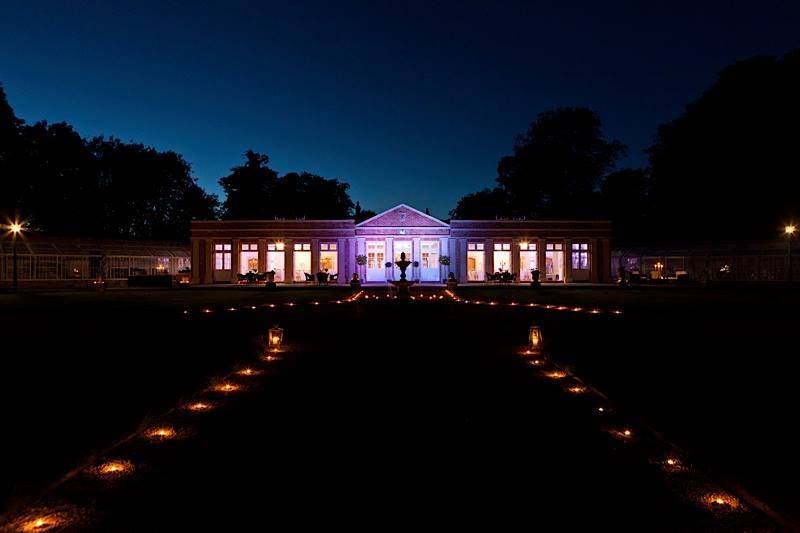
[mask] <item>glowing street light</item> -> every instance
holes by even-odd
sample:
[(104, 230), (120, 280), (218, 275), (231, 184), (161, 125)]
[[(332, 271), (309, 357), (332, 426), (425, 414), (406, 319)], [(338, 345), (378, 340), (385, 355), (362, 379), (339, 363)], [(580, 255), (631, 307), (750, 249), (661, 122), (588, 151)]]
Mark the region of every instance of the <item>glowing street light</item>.
[(17, 250), (17, 237), (21, 235), (23, 231), (23, 224), (18, 221), (14, 221), (7, 225), (12, 236), (12, 267), (13, 271), (12, 278), (12, 292), (16, 293), (18, 288)]
[(792, 260), (791, 245), (791, 241), (797, 231), (797, 227), (793, 224), (788, 224), (784, 226), (784, 233), (787, 239), (787, 279), (789, 282), (793, 282), (792, 269)]

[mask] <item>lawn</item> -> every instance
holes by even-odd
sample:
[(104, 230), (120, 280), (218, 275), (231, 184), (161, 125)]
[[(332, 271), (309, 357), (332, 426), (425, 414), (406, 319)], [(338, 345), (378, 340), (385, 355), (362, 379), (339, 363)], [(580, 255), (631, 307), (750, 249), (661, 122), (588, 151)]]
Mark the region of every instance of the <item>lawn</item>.
[[(46, 485), (88, 458), (207, 387), (210, 379), (258, 355), (266, 328), (279, 321), (296, 350), (256, 381), (261, 384), (202, 422), (188, 420), (196, 433), (157, 455), (139, 440), (114, 450), (148, 466), (134, 482), (98, 495), (82, 481), (67, 492), (106, 510), (98, 529), (139, 530), (155, 518), (173, 526), (210, 523), (253, 527), (272, 522), (258, 513), (268, 512), (285, 518), (302, 500), (339, 521), (358, 515), (372, 523), (390, 515), (408, 518), (432, 510), (442, 526), (464, 521), (470, 508), (478, 518), (501, 512), (506, 518), (565, 512), (567, 522), (610, 525), (625, 515), (633, 528), (738, 527), (740, 519), (703, 513), (643, 458), (611, 440), (588, 410), (542, 379), (512, 353), (523, 343), (531, 321), (542, 325), (548, 354), (606, 394), (635, 427), (653, 427), (688, 453), (714, 481), (745, 488), (786, 514), (797, 506), (784, 486), (799, 472), (791, 435), (793, 362), (778, 349), (791, 333), (779, 317), (788, 310), (793, 295), (770, 292), (687, 289), (634, 290), (547, 288), (540, 291), (465, 287), (456, 292), (465, 299), (498, 302), (475, 305), (442, 300), (402, 303), (362, 299), (352, 304), (334, 304), (350, 292), (336, 289), (120, 291), (101, 293), (42, 293), (0, 297), (3, 324), (10, 332), (0, 371), (11, 378), (2, 398), (14, 436), (2, 461), (6, 509), (28, 502)], [(571, 312), (522, 305), (531, 302), (586, 308)], [(586, 312), (593, 309), (623, 309), (620, 315)], [(256, 513), (247, 512), (267, 500), (274, 504)], [(573, 505), (586, 511), (582, 518), (569, 513)]]

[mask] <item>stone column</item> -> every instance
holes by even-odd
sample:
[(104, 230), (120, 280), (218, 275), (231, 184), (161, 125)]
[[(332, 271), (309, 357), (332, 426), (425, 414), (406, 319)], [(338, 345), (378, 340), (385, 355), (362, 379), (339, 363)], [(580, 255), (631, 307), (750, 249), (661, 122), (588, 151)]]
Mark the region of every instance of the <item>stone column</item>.
[(455, 247), (455, 251), (454, 256), (456, 257), (457, 277), (460, 283), (467, 283), (467, 239), (463, 238), (460, 238), (454, 241)]
[(546, 260), (545, 256), (546, 252), (546, 239), (540, 238), (536, 240), (537, 244), (537, 267), (540, 271), (540, 281), (546, 281)]
[(485, 239), (484, 244), (484, 276), (486, 276), (486, 272), (494, 273), (494, 254), (493, 256), (494, 248), (494, 239)]
[(230, 282), (234, 284), (237, 280), (237, 274), (239, 273), (240, 253), (240, 239), (233, 239), (231, 243), (231, 265)]
[(443, 254), (449, 256), (451, 260), (451, 264), (448, 266), (446, 266), (439, 264), (439, 269), (440, 273), (439, 278), (440, 281), (447, 278), (450, 271), (456, 272), (453, 269), (455, 264), (454, 262), (455, 258), (453, 256), (450, 252), (449, 247), (449, 243), (450, 239), (446, 237), (439, 238), (440, 245), (439, 252), (440, 258)]
[(258, 272), (266, 272), (267, 243), (267, 239), (258, 239), (257, 245), (258, 247)]
[(311, 259), (310, 268), (311, 270), (310, 275), (315, 276), (320, 270), (320, 239), (311, 239)]
[(568, 239), (564, 239), (564, 259), (565, 263), (564, 268), (564, 282), (568, 283), (572, 282), (572, 240)]
[(519, 282), (521, 277), (520, 252), (519, 243), (521, 239), (513, 239), (511, 246), (511, 272), (516, 273), (517, 277), (517, 282)]
[(294, 279), (293, 281), (294, 271), (293, 264), (294, 244), (292, 239), (286, 239), (284, 242), (284, 279), (286, 284), (294, 284)]
[[(418, 262), (421, 260), (421, 239), (418, 237), (413, 237), (412, 240), (412, 256), (411, 260)], [(420, 267), (414, 267), (412, 262), (411, 266), (412, 270), (410, 280), (413, 280), (421, 278), (420, 271), (421, 273)]]
[(201, 281), (200, 274), (201, 276), (201, 266), (203, 259), (201, 256), (201, 250), (200, 239), (194, 238), (193, 237), (191, 245), (191, 284), (199, 284)]
[[(394, 263), (394, 252), (393, 243), (394, 239), (391, 237), (385, 237), (385, 244), (386, 256), (383, 263), (389, 262)], [(385, 279), (394, 279), (394, 264), (391, 268), (384, 268), (385, 272)]]
[[(355, 253), (353, 256), (353, 260), (355, 263), (355, 256), (360, 255), (366, 255), (366, 239), (363, 237), (359, 237), (355, 239)], [(354, 263), (356, 271), (362, 283), (366, 282), (366, 265), (358, 265)]]
[(343, 238), (339, 238), (337, 241), (337, 284), (345, 283), (349, 280), (348, 272), (349, 270), (347, 248), (347, 240)]
[(212, 284), (214, 280), (213, 274), (215, 269), (214, 256), (214, 243), (213, 239), (205, 239), (205, 261), (206, 267), (204, 273), (204, 277), (203, 284)]

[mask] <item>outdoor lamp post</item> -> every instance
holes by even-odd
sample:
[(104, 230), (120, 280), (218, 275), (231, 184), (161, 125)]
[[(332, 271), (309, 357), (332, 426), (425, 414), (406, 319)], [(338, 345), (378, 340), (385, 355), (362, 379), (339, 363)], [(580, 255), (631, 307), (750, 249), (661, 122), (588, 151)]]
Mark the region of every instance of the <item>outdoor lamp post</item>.
[(529, 346), (528, 350), (529, 354), (534, 355), (538, 355), (541, 353), (542, 337), (542, 333), (540, 327), (537, 325), (531, 325), (529, 329)]
[(22, 233), (22, 224), (18, 222), (14, 222), (9, 225), (9, 228), (12, 234), (12, 292), (17, 293), (18, 283), (17, 256), (17, 237)]
[(789, 282), (793, 282), (792, 269), (791, 241), (798, 228), (793, 224), (787, 224), (784, 228), (784, 232), (787, 238), (787, 279)]
[(280, 350), (283, 338), (283, 329), (276, 325), (269, 329), (268, 336), (268, 349), (276, 352)]

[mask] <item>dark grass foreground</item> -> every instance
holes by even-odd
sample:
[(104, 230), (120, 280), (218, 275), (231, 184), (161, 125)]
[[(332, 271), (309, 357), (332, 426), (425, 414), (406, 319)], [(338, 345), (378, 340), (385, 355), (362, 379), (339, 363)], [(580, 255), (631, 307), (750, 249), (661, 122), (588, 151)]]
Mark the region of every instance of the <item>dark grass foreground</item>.
[[(663, 450), (645, 443), (640, 406), (629, 405), (632, 416), (597, 416), (594, 400), (569, 394), (513, 353), (523, 342), (532, 319), (542, 324), (549, 350), (562, 359), (579, 348), (582, 362), (569, 361), (577, 373), (602, 366), (585, 364), (587, 355), (607, 353), (609, 340), (600, 332), (615, 331), (625, 316), (564, 316), (548, 310), (463, 305), (447, 301), (401, 303), (360, 299), (357, 303), (265, 307), (252, 310), (193, 312), (177, 321), (164, 315), (163, 331), (157, 338), (163, 359), (148, 357), (146, 365), (130, 364), (130, 370), (145, 381), (123, 380), (128, 399), (110, 385), (102, 396), (92, 384), (98, 374), (88, 367), (83, 398), (89, 425), (73, 412), (72, 423), (105, 428), (95, 432), (96, 450), (140, 424), (143, 405), (154, 415), (191, 400), (216, 375), (223, 375), (247, 362), (262, 374), (230, 379), (246, 388), (227, 394), (205, 392), (199, 397), (216, 408), (199, 414), (180, 409), (150, 423), (174, 428), (180, 438), (155, 443), (139, 436), (121, 444), (95, 463), (111, 458), (132, 462), (133, 472), (106, 480), (81, 472), (47, 494), (42, 503), (53, 509), (66, 502), (77, 505), (80, 528), (102, 531), (246, 530), (286, 524), (381, 528), (400, 525), (412, 528), (474, 526), (496, 529), (517, 525), (624, 530), (769, 530), (777, 527), (753, 509), (732, 512), (708, 510), (696, 485), (662, 468)], [(281, 322), (294, 349), (279, 361), (258, 361), (258, 337), (275, 321)], [(45, 439), (41, 446), (65, 462), (62, 446), (72, 447), (70, 467), (79, 464), (81, 433), (64, 428), (64, 439)], [(630, 441), (616, 439), (605, 430), (619, 427), (629, 421), (637, 436)], [(109, 428), (100, 420), (119, 416), (127, 422)], [(140, 346), (142, 342), (132, 335), (127, 345)], [(104, 397), (115, 399), (108, 408), (101, 407)], [(35, 464), (22, 448), (18, 455)]]

